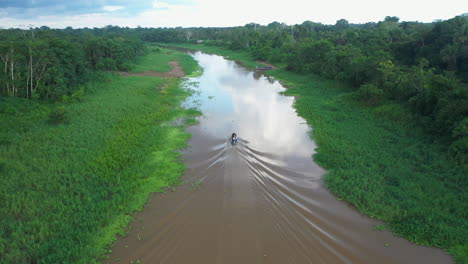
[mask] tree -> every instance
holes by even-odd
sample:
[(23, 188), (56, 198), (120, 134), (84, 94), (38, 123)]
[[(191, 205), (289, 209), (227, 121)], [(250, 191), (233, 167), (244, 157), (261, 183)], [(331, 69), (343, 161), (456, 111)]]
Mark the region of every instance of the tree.
[(349, 26), (349, 24), (347, 20), (345, 19), (341, 19), (337, 21), (335, 25), (335, 28), (339, 30), (348, 28)]
[(399, 18), (395, 16), (386, 16), (384, 20), (386, 22), (392, 22), (396, 23), (399, 22)]

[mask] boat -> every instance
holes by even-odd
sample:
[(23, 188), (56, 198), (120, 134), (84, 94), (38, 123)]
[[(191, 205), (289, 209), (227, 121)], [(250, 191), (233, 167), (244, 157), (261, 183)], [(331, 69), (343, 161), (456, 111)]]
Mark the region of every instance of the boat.
[(237, 144), (238, 140), (237, 138), (235, 139), (231, 139), (231, 145), (233, 146)]
[(237, 133), (233, 133), (231, 137), (230, 136), (231, 145), (233, 145), (233, 146), (237, 144), (238, 138), (236, 134)]

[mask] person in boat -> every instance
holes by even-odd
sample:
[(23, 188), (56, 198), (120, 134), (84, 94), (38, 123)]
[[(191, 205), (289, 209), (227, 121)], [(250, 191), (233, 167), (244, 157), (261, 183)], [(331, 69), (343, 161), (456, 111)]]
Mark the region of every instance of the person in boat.
[(234, 144), (236, 144), (238, 139), (237, 134), (236, 133), (232, 133), (231, 139), (231, 143)]

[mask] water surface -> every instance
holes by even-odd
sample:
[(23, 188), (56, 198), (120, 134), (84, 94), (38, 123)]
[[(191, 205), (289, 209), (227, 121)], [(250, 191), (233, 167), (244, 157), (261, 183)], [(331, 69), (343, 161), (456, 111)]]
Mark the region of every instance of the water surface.
[[(452, 263), (451, 258), (440, 250), (414, 245), (385, 231), (374, 231), (373, 227), (379, 223), (359, 213), (345, 202), (337, 200), (323, 185), (322, 178), (325, 171), (311, 160), (316, 146), (310, 138), (310, 128), (302, 118), (298, 117), (293, 107), (294, 98), (278, 94), (284, 90), (280, 83), (219, 56), (197, 52), (193, 55), (204, 69), (203, 75), (192, 80), (199, 82), (197, 95), (186, 103), (189, 107), (195, 103), (204, 114), (199, 124), (188, 129), (193, 136), (182, 156), (188, 168), (182, 179), (186, 183), (174, 192), (153, 195), (142, 213), (132, 222), (130, 235), (121, 239), (114, 247), (107, 263), (127, 263), (138, 260), (144, 263), (378, 263)], [(240, 137), (238, 144), (232, 147), (227, 138), (235, 131)]]

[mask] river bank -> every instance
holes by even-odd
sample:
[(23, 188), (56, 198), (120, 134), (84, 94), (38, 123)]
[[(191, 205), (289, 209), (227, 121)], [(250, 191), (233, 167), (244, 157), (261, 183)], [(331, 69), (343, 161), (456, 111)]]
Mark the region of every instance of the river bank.
[[(168, 186), (177, 184), (184, 169), (177, 150), (184, 147), (190, 136), (184, 129), (184, 125), (171, 124), (176, 119), (192, 121), (199, 112), (181, 108), (180, 104), (190, 93), (184, 87), (183, 79), (136, 76), (126, 77), (108, 73), (83, 87), (84, 94), (71, 96), (54, 105), (32, 100), (12, 98), (0, 98), (0, 120), (1, 124), (0, 153), (0, 235), (0, 263), (97, 263), (107, 251), (106, 247), (114, 241), (117, 233), (123, 235), (134, 211), (140, 210), (151, 192), (157, 192)], [(188, 55), (152, 48), (150, 53), (140, 59), (133, 68), (133, 73), (153, 70), (168, 71), (172, 68), (167, 62), (178, 61), (185, 74), (190, 74), (198, 69), (195, 61)], [(154, 64), (162, 65), (155, 69)]]
[[(376, 230), (387, 229), (417, 244), (442, 248), (454, 255), (459, 263), (467, 262), (468, 242), (468, 229), (466, 196), (467, 184), (465, 169), (453, 162), (445, 147), (433, 143), (425, 133), (405, 120), (405, 113), (395, 116), (388, 111), (389, 105), (375, 108), (366, 107), (355, 101), (351, 92), (344, 84), (313, 76), (301, 75), (289, 72), (280, 67), (267, 73), (281, 81), (288, 88), (285, 94), (296, 96), (295, 106), (297, 113), (306, 120), (314, 128), (312, 136), (318, 146), (313, 159), (329, 171), (325, 177), (325, 184), (340, 199), (345, 200), (356, 206), (358, 210), (371, 217), (385, 221), (384, 225), (376, 226)], [(253, 68), (258, 65), (247, 52), (236, 52), (218, 47), (199, 45), (174, 45), (180, 47), (196, 49), (211, 53), (219, 54)]]

